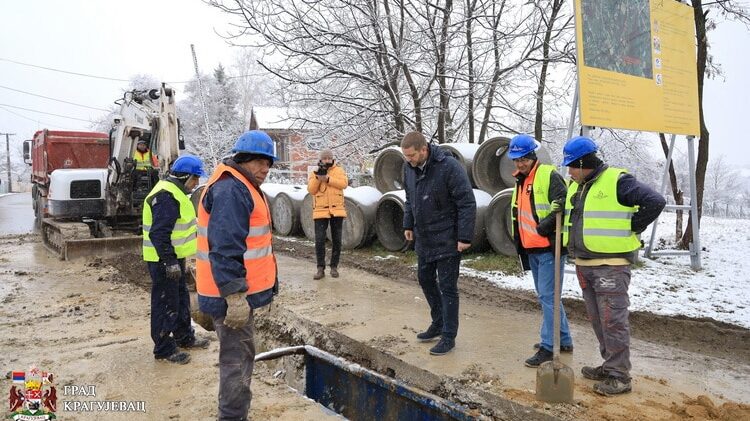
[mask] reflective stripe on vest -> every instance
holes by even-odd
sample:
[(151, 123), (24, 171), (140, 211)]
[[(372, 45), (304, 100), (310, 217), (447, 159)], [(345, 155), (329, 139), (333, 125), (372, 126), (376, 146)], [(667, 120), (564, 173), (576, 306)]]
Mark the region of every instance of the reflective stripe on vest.
[(206, 193), (211, 187), (223, 174), (228, 172), (244, 184), (250, 193), (254, 204), (253, 210), (249, 217), (249, 229), (245, 241), (246, 249), (243, 255), (248, 295), (268, 290), (273, 287), (276, 277), (276, 265), (272, 247), (271, 216), (265, 197), (242, 175), (234, 169), (224, 164), (220, 164), (206, 185), (199, 203), (198, 216), (198, 251), (196, 255), (196, 288), (199, 295), (211, 297), (221, 297), (220, 292), (214, 279), (209, 257), (210, 253), (207, 231), (210, 219), (210, 215), (203, 206), (203, 200)]
[[(519, 188), (518, 186), (514, 189), (511, 202), (516, 211), (511, 213), (514, 221), (518, 223), (521, 243), (524, 248), (543, 248), (551, 245), (547, 238), (537, 234), (537, 230), (538, 221), (549, 215), (550, 211), (549, 192), (550, 176), (554, 170), (554, 166), (545, 164), (538, 164), (537, 160), (537, 165), (531, 171), (520, 188), (525, 191), (530, 185), (533, 193), (534, 205), (534, 209), (533, 214), (531, 208), (531, 201), (530, 194), (522, 194), (519, 198), (517, 194)], [(515, 224), (512, 224), (511, 230), (515, 230)], [(519, 219), (516, 221), (516, 213)]]
[(143, 170), (148, 169), (153, 167), (152, 162), (152, 158), (151, 151), (149, 151), (142, 153), (136, 150), (134, 154), (133, 158), (136, 164), (136, 170)]
[[(631, 219), (637, 208), (621, 205), (617, 199), (617, 183), (620, 175), (627, 172), (625, 169), (608, 168), (599, 175), (588, 188), (584, 198), (582, 219), (583, 223), (582, 231), (584, 247), (589, 251), (597, 253), (628, 253), (640, 248), (640, 241), (631, 229)], [(568, 190), (563, 233), (563, 245), (567, 245), (571, 228), (570, 215), (571, 199), (580, 186), (572, 180)]]
[(194, 255), (197, 249), (197, 231), (195, 210), (190, 200), (184, 192), (178, 186), (171, 182), (164, 180), (160, 180), (149, 193), (144, 201), (142, 226), (143, 242), (143, 258), (145, 261), (156, 262), (160, 260), (157, 251), (150, 239), (150, 232), (153, 221), (153, 217), (149, 199), (161, 191), (167, 191), (178, 201), (180, 214), (172, 231), (170, 239), (176, 255), (178, 259), (188, 257)]

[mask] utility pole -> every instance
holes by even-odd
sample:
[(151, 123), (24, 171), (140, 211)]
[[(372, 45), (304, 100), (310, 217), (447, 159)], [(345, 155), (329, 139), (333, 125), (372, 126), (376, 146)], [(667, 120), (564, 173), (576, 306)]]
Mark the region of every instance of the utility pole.
[(6, 151), (7, 173), (8, 191), (10, 194), (12, 186), (11, 181), (11, 167), (10, 154), (9, 141), (9, 137), (15, 135), (15, 133), (0, 133), (0, 135), (5, 135), (6, 139)]

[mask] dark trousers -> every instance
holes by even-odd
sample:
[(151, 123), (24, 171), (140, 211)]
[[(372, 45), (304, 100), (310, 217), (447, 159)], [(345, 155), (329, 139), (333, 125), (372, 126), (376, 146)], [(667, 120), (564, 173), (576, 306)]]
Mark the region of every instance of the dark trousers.
[(195, 340), (194, 331), (191, 324), (189, 293), (186, 284), (185, 275), (185, 259), (178, 259), (183, 274), (177, 282), (166, 278), (166, 269), (164, 264), (160, 262), (147, 262), (150, 275), (152, 280), (151, 301), (151, 337), (155, 344), (153, 352), (156, 357), (165, 357), (177, 352), (177, 345), (186, 345), (191, 343)]
[(315, 248), (318, 268), (326, 268), (325, 259), (326, 251), (325, 247), (326, 239), (326, 234), (330, 220), (332, 247), (330, 266), (337, 268), (339, 263), (341, 248), (341, 243), (343, 223), (344, 217), (333, 217), (329, 218), (314, 219), (315, 227)]
[(625, 380), (630, 380), (629, 372), (631, 368), (630, 355), (629, 301), (628, 290), (631, 275), (629, 265), (619, 266), (576, 266), (576, 270), (589, 319), (599, 342), (601, 355), (604, 360), (602, 366), (605, 374)]
[(255, 353), (253, 323), (253, 313), (250, 309), (250, 316), (247, 323), (239, 329), (231, 329), (223, 324), (224, 317), (213, 317), (215, 329), (220, 343), (219, 352), (219, 388), (218, 421), (246, 421), (251, 404), (252, 394), (250, 387), (254, 363)]
[(442, 337), (448, 339), (455, 339), (458, 328), (458, 322), (459, 299), (457, 285), (460, 262), (460, 255), (428, 263), (423, 257), (418, 257), (418, 280), (429, 306), (433, 326), (442, 327)]

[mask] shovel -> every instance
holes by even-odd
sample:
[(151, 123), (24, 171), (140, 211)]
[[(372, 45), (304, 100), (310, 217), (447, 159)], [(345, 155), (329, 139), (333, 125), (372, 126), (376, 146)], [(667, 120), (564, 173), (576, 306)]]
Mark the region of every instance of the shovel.
[(555, 251), (554, 287), (553, 326), (554, 331), (553, 342), (553, 360), (542, 363), (538, 368), (536, 382), (536, 398), (544, 402), (553, 403), (572, 403), (574, 391), (574, 374), (572, 369), (559, 361), (560, 345), (560, 305), (561, 300), (560, 269), (561, 243), (561, 224), (562, 212), (556, 212)]

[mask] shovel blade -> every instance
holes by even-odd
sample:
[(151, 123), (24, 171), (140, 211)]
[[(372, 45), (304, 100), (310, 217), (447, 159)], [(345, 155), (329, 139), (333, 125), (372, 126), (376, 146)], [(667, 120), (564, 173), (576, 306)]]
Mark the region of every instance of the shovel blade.
[(552, 361), (542, 363), (538, 368), (536, 383), (536, 398), (541, 401), (549, 403), (573, 403), (574, 387), (574, 373), (571, 368), (561, 363), (556, 366)]

